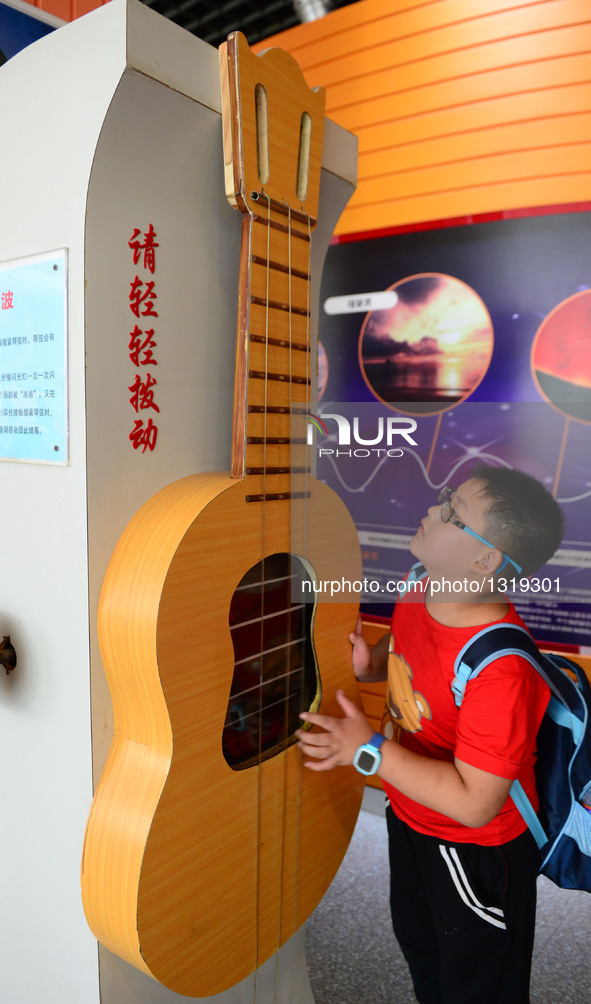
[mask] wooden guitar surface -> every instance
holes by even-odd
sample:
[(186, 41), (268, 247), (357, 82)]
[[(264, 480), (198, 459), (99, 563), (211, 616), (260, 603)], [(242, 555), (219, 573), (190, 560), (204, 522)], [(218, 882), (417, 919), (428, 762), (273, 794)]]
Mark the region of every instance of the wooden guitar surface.
[[(164, 489), (140, 510), (122, 537), (107, 572), (99, 615), (103, 655), (115, 710), (115, 737), (89, 819), (84, 856), (84, 899), (88, 922), (103, 944), (177, 992), (194, 996), (208, 996), (240, 981), (279, 949), (314, 910), (340, 864), (357, 817), (361, 788), (349, 771), (334, 771), (330, 777), (302, 769), (299, 750), (295, 744), (252, 770), (232, 771), (223, 757), (221, 742), (234, 657), (228, 625), (228, 608), (242, 570), (255, 564), (260, 555), (260, 514), (245, 502), (245, 484), (218, 473), (187, 478)], [(357, 613), (353, 604), (318, 603), (315, 621), (315, 646), (322, 677), (322, 711), (336, 711), (335, 690), (344, 684), (354, 696), (347, 637)], [(308, 504), (318, 531), (309, 542), (307, 557), (320, 579), (340, 579), (343, 567), (339, 556), (356, 534), (348, 513), (328, 488), (314, 481)], [(289, 524), (279, 502), (266, 513), (265, 537), (269, 552), (289, 550)]]
[[(304, 770), (294, 734), (298, 711), (312, 707), (339, 714), (335, 696), (340, 687), (358, 701), (348, 638), (358, 616), (354, 590), (345, 602), (294, 602), (284, 585), (278, 614), (270, 601), (279, 581), (290, 582), (293, 567), (302, 567), (311, 586), (362, 578), (357, 532), (345, 506), (331, 490), (310, 476), (305, 431), (315, 367), (311, 365), (309, 286), (310, 234), (315, 222), (322, 142), (323, 96), (309, 90), (292, 58), (275, 50), (256, 58), (237, 34), (222, 53), (226, 166), (230, 200), (243, 212), (242, 275), (239, 304), (232, 474), (197, 474), (165, 487), (140, 509), (121, 536), (105, 576), (98, 612), (99, 640), (114, 707), (114, 738), (88, 820), (83, 859), (83, 902), (90, 928), (105, 946), (177, 993), (200, 997), (214, 995), (241, 981), (277, 952), (313, 911), (333, 878), (351, 838), (361, 799), (363, 778), (348, 768), (325, 774)], [(281, 125), (277, 146), (265, 137), (278, 115)]]

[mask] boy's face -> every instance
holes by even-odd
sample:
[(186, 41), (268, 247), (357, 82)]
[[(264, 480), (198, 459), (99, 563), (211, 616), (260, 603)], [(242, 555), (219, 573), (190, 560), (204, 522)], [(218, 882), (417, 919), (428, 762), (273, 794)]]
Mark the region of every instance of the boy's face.
[[(422, 562), (432, 577), (463, 578), (486, 573), (487, 569), (477, 564), (491, 554), (491, 549), (468, 533), (457, 526), (451, 521), (444, 523), (441, 518), (441, 504), (435, 504), (429, 508), (409, 546), (412, 554)], [(475, 479), (469, 479), (458, 486), (451, 499), (454, 516), (468, 527), (483, 537), (487, 537), (486, 516), (489, 502), (480, 493), (483, 484)]]

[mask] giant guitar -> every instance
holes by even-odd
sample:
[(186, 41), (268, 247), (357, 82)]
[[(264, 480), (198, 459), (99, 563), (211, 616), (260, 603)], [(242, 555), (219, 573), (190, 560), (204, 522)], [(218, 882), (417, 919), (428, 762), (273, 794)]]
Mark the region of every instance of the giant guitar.
[(354, 601), (320, 602), (314, 587), (324, 580), (361, 578), (357, 532), (343, 503), (311, 474), (305, 430), (316, 366), (312, 362), (310, 322), (310, 244), (317, 213), (324, 114), (324, 93), (310, 90), (292, 57), (276, 48), (256, 57), (238, 32), (221, 49), (225, 173), (228, 198), (243, 213), (231, 473), (202, 473), (174, 482), (145, 503), (126, 528), (107, 568), (99, 604), (99, 640), (114, 707), (114, 737), (88, 820), (82, 864), (83, 902), (89, 925), (102, 944), (177, 993), (200, 997), (218, 993), (242, 980), (276, 953), (313, 911), (335, 874), (353, 831), (361, 797), (362, 779), (348, 768), (325, 774), (304, 770), (294, 734), (301, 709), (338, 713), (335, 691), (343, 686), (355, 700), (348, 636), (358, 613)]

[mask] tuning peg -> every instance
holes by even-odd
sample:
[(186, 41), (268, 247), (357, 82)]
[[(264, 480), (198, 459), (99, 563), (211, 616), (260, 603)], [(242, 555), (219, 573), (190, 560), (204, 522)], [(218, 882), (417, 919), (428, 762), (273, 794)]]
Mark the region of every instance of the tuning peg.
[(2, 641), (0, 644), (0, 664), (5, 667), (7, 676), (15, 667), (17, 662), (17, 658), (15, 650), (11, 643), (10, 636), (4, 636)]

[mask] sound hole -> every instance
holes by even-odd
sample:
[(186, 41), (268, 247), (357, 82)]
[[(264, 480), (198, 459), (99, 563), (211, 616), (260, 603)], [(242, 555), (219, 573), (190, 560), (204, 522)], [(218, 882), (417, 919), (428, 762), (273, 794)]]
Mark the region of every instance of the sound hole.
[[(316, 666), (312, 640), (313, 603), (309, 602), (310, 592), (305, 592), (301, 583), (312, 581), (301, 559), (287, 553), (279, 553), (265, 558), (249, 570), (239, 583), (231, 601), (229, 623), (234, 647), (235, 665), (222, 741), (223, 753), (228, 765), (236, 770), (249, 768), (275, 755), (296, 741), (293, 733), (301, 724), (298, 716), (301, 711), (317, 708), (320, 702), (320, 681)], [(299, 595), (308, 597), (308, 602), (298, 602)]]

